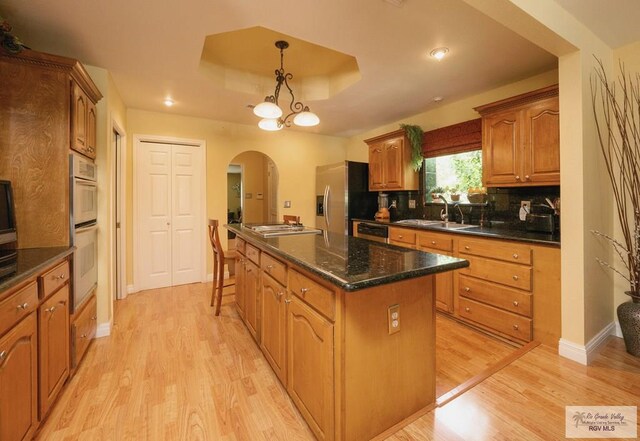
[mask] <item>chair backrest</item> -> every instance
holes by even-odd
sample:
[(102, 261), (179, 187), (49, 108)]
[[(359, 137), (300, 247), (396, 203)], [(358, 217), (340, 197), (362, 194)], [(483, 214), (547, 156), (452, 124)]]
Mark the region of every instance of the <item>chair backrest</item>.
[(291, 215), (283, 215), (283, 220), (285, 224), (299, 224), (300, 222), (300, 218), (299, 216)]
[(220, 240), (219, 233), (218, 229), (219, 221), (214, 219), (209, 219), (208, 224), (210, 241), (212, 246), (214, 255), (214, 260), (217, 254), (221, 262), (224, 262), (224, 252)]

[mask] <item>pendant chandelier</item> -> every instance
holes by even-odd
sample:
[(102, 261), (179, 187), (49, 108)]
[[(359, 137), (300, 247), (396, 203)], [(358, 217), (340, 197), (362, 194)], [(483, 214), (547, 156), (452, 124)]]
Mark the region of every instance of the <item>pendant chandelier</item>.
[[(288, 83), (294, 76), (290, 73), (285, 72), (283, 65), (283, 51), (290, 46), (287, 41), (279, 40), (274, 44), (280, 51), (280, 68), (275, 70), (276, 84), (274, 94), (269, 96), (265, 97), (265, 101), (255, 106), (253, 110), (254, 114), (262, 118), (258, 124), (261, 129), (269, 131), (275, 131), (280, 130), (284, 127), (290, 127), (292, 120), (295, 125), (307, 127), (319, 124), (319, 120), (318, 116), (309, 110), (309, 107), (296, 100), (292, 89)], [(282, 109), (279, 105), (279, 96), (281, 88), (283, 84), (288, 90), (291, 97), (289, 104), (289, 113), (283, 117), (284, 113)]]

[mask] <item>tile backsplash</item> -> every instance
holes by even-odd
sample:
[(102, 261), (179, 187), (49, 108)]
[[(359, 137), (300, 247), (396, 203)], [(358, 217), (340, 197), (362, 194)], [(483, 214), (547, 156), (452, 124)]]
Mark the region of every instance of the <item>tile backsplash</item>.
[[(531, 201), (532, 212), (545, 214), (553, 212), (546, 206), (545, 197), (553, 201), (560, 198), (560, 186), (541, 186), (539, 187), (505, 188), (488, 188), (488, 195), (489, 202), (486, 207), (461, 204), (465, 219), (465, 223), (479, 224), (481, 215), (495, 226), (501, 226), (516, 229), (525, 229), (525, 223), (519, 219), (521, 201)], [(395, 200), (397, 208), (390, 208), (391, 221), (406, 219), (439, 219), (443, 203), (428, 203), (424, 204), (425, 196), (422, 192), (416, 191), (411, 192), (400, 191), (398, 192), (388, 192), (389, 203)], [(449, 207), (451, 220), (459, 220), (458, 210), (452, 210), (453, 202)], [(410, 201), (415, 201), (415, 208), (410, 208)]]

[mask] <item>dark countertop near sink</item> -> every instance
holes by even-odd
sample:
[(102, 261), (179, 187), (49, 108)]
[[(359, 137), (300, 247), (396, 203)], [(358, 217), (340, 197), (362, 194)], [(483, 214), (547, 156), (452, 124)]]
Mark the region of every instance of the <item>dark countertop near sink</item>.
[(376, 224), (383, 224), (395, 227), (444, 232), (465, 235), (471, 235), (484, 237), (527, 242), (560, 247), (560, 235), (526, 231), (497, 226), (493, 227), (482, 227), (478, 226), (461, 229), (450, 229), (437, 225), (428, 225), (422, 226), (416, 225), (396, 224), (392, 222), (379, 222), (374, 220), (362, 219), (351, 219), (354, 221)]
[(310, 235), (296, 235), (264, 238), (241, 227), (239, 223), (224, 226), (248, 242), (275, 256), (292, 263), (316, 275), (346, 291), (353, 291), (403, 280), (466, 267), (470, 264), (466, 260), (437, 254), (423, 252), (333, 233)]
[(0, 292), (7, 290), (45, 269), (52, 264), (74, 252), (75, 247), (47, 247), (41, 248), (18, 249), (16, 260), (16, 271), (6, 276), (0, 278)]

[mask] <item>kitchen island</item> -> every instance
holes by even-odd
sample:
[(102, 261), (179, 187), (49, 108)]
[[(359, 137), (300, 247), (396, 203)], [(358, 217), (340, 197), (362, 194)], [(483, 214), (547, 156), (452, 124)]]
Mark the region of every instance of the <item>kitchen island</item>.
[(434, 274), (469, 266), (464, 259), (413, 250), (330, 233), (322, 235), (298, 235), (264, 238), (239, 225), (227, 225), (228, 229), (236, 234), (236, 306), (239, 314), (298, 409), (317, 438), (323, 440), (368, 440), (408, 418), (430, 408), (435, 400), (435, 335)]

